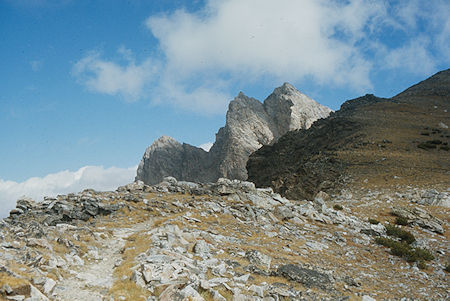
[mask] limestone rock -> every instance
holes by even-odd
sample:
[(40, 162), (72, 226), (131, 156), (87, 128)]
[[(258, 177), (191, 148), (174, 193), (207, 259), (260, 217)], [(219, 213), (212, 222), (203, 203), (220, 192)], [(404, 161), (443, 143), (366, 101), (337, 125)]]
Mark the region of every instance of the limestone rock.
[(292, 264), (289, 264), (278, 267), (277, 274), (290, 280), (295, 281), (301, 283), (307, 287), (318, 287), (323, 289), (327, 289), (331, 287), (331, 281), (329, 276), (323, 273), (296, 265)]
[(286, 83), (275, 89), (271, 95), (262, 103), (254, 98), (248, 97), (241, 92), (230, 104), (226, 116), (226, 125), (217, 132), (215, 142), (209, 152), (187, 144), (182, 144), (167, 136), (163, 136), (156, 140), (146, 151), (138, 168), (136, 179), (150, 185), (160, 183), (165, 176), (173, 176), (182, 181), (207, 182), (214, 182), (220, 177), (243, 180), (247, 178), (246, 164), (249, 156), (263, 145), (271, 144), (288, 131), (308, 128), (318, 119), (327, 117), (330, 113), (330, 109), (319, 104), (293, 87), (291, 84)]
[(426, 211), (420, 208), (416, 207), (412, 208), (400, 207), (396, 207), (392, 209), (392, 213), (397, 216), (402, 217), (413, 223), (414, 223), (423, 228), (428, 229), (434, 232), (442, 234), (445, 232), (442, 226), (443, 222), (439, 219), (433, 216)]

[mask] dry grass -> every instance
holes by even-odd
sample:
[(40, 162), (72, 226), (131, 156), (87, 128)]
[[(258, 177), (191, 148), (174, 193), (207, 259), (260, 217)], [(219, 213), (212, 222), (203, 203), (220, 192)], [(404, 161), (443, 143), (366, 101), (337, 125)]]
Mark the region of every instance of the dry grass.
[(150, 237), (143, 231), (142, 232), (136, 233), (127, 238), (123, 249), (124, 251), (122, 255), (122, 263), (114, 271), (114, 275), (116, 280), (110, 290), (110, 295), (116, 298), (123, 295), (128, 300), (143, 300), (150, 295), (148, 291), (140, 287), (134, 282), (130, 280), (132, 275), (132, 269), (136, 264), (135, 260), (136, 256), (148, 250), (151, 243)]

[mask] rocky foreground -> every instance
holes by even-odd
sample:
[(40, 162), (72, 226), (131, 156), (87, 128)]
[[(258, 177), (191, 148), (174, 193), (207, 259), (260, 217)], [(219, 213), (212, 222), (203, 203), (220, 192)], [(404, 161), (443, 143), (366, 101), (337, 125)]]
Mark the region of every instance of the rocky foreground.
[(199, 184), (179, 181), (169, 177), (158, 185), (149, 186), (136, 182), (109, 192), (84, 191), (80, 193), (48, 198), (38, 204), (29, 199), (20, 199), (9, 217), (0, 222), (0, 299), (9, 300), (443, 300), (449, 300), (449, 243), (448, 236), (450, 192), (401, 186), (391, 190), (343, 190), (334, 196), (319, 192), (312, 201), (295, 201), (286, 199), (268, 189), (256, 189), (252, 183), (222, 179), (213, 184)]

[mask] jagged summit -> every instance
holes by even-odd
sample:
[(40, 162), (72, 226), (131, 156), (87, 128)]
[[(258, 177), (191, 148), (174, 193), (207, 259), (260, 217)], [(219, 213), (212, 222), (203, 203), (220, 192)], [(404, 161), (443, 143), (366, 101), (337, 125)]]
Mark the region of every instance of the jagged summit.
[[(328, 116), (331, 110), (303, 94), (290, 84), (284, 83), (281, 87), (275, 88), (273, 92), (263, 103), (256, 99), (248, 96), (241, 92), (229, 103), (228, 110), (226, 114), (226, 125), (217, 132), (215, 142), (209, 152), (200, 149), (186, 144), (181, 144), (168, 137), (161, 137), (148, 148), (139, 166), (136, 179), (141, 180), (148, 184), (155, 184), (160, 182), (164, 176), (172, 175), (178, 179), (201, 182), (213, 182), (221, 177), (244, 180), (247, 178), (246, 163), (250, 154), (264, 145), (274, 143), (282, 135), (291, 130), (309, 128), (314, 121)], [(195, 158), (197, 174), (192, 172), (193, 165), (192, 158)]]

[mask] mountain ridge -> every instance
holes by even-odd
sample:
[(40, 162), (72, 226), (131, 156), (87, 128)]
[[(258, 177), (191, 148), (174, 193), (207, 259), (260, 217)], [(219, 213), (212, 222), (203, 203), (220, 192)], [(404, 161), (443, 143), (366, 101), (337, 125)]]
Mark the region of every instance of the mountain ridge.
[(136, 180), (141, 180), (147, 184), (157, 184), (166, 176), (173, 176), (180, 180), (199, 182), (213, 182), (222, 177), (243, 180), (247, 179), (246, 163), (249, 155), (263, 145), (273, 143), (286, 132), (294, 129), (310, 127), (315, 120), (326, 117), (332, 110), (317, 103), (288, 83), (284, 84), (276, 89), (262, 103), (257, 99), (246, 96), (242, 91), (229, 103), (225, 126), (219, 129), (216, 135), (216, 141), (208, 152), (188, 144), (181, 144), (173, 140), (165, 146), (160, 137), (146, 150), (137, 170)]
[[(287, 197), (312, 199), (320, 190), (331, 191), (344, 188), (344, 183), (366, 182), (370, 185), (382, 186), (394, 183), (401, 183), (405, 184), (409, 181), (416, 184), (431, 185), (433, 180), (443, 184), (450, 181), (449, 174), (450, 159), (448, 150), (449, 136), (447, 126), (450, 122), (450, 69), (438, 73), (391, 98), (380, 98), (370, 94), (343, 103), (341, 109), (331, 114), (328, 118), (319, 120), (309, 129), (289, 132), (272, 145), (263, 147), (251, 155), (247, 165), (250, 180), (258, 186), (270, 186)], [(439, 177), (431, 176), (434, 170), (438, 171)]]

